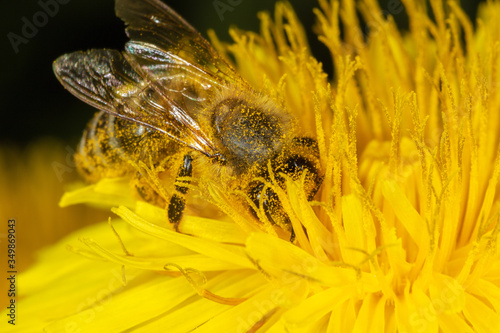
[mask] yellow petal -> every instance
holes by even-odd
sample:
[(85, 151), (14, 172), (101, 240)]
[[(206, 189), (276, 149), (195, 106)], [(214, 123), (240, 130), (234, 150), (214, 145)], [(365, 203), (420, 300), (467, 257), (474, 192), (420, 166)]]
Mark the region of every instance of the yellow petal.
[(500, 331), (500, 315), (480, 300), (477, 298), (469, 294), (466, 294), (466, 305), (464, 309), (464, 314), (466, 319), (471, 323), (473, 328), (477, 331), (482, 332), (490, 332), (492, 333)]

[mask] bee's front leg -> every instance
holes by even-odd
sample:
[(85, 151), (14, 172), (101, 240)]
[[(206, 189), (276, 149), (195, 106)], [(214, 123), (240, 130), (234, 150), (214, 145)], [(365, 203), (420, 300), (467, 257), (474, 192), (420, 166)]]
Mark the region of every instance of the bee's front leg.
[[(182, 219), (183, 213), (185, 207), (186, 199), (185, 197), (188, 190), (188, 186), (181, 186), (175, 185), (175, 190), (172, 196), (171, 196), (167, 211), (169, 222), (173, 224), (176, 231), (178, 231), (178, 226)], [(180, 167), (177, 175), (176, 182), (189, 184), (189, 181), (185, 180), (178, 180), (179, 178), (184, 177), (192, 177), (192, 157), (188, 154), (184, 156), (183, 163)]]

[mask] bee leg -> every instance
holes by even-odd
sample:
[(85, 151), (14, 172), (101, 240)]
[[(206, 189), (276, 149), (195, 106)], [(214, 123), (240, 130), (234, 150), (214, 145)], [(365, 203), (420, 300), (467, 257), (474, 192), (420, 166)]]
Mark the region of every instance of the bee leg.
[[(260, 182), (256, 182), (250, 185), (251, 189), (248, 194), (250, 199), (251, 199), (257, 208), (260, 204), (262, 199), (262, 207), (267, 218), (272, 224), (277, 224), (283, 226), (289, 226), (289, 228), (285, 228), (285, 230), (289, 229), (291, 233), (290, 238), (290, 242), (293, 243), (295, 239), (296, 235), (291, 223), (290, 219), (284, 210), (282, 206), (276, 193), (268, 187), (265, 193), (263, 191), (264, 183)], [(251, 208), (251, 213), (258, 218), (258, 213)], [(264, 196), (261, 198), (262, 194)]]
[[(174, 229), (178, 232), (178, 226), (182, 219), (184, 209), (186, 200), (185, 196), (188, 190), (188, 187), (175, 185), (175, 190), (170, 200), (168, 207), (168, 218), (170, 223), (174, 224)], [(184, 157), (183, 163), (179, 169), (177, 176), (177, 178), (184, 177), (188, 177), (192, 176), (192, 157), (186, 154)], [(177, 182), (190, 183), (184, 180), (180, 181), (176, 180)]]

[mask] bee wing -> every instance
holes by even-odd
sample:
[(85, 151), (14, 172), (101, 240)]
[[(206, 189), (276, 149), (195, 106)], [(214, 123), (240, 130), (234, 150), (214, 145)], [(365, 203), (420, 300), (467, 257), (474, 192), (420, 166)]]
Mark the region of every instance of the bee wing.
[[(141, 1), (127, 0), (117, 0), (115, 7), (116, 14), (127, 24), (126, 32), (130, 39), (125, 48), (127, 53), (134, 55), (144, 71), (155, 77), (164, 77), (181, 76), (187, 79), (190, 84), (197, 83), (201, 89), (206, 89), (211, 86), (223, 86), (235, 82), (241, 85), (247, 85), (230, 65), (226, 63), (209, 43), (196, 30), (169, 7), (158, 0), (145, 0)], [(159, 82), (164, 87), (169, 85)]]
[(53, 68), (58, 79), (71, 93), (85, 102), (99, 109), (120, 117), (143, 125), (163, 133), (182, 144), (197, 150), (208, 156), (215, 156), (219, 155), (211, 141), (201, 129), (195, 120), (157, 87), (157, 83), (153, 82), (140, 71), (131, 56), (115, 50), (98, 50), (83, 52), (76, 52), (59, 57), (54, 63)]

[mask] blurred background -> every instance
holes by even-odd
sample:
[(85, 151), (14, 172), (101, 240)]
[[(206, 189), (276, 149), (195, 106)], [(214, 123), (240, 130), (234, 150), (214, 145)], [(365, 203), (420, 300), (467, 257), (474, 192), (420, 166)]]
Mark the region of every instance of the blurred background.
[[(59, 56), (65, 53), (93, 48), (122, 49), (126, 39), (123, 22), (114, 16), (114, 1), (110, 0), (5, 0), (0, 3), (1, 50), (0, 91), (0, 251), (1, 283), (5, 283), (3, 276), (7, 259), (6, 232), (8, 218), (16, 218), (17, 237), (16, 268), (21, 271), (33, 262), (35, 250), (55, 241), (70, 231), (86, 224), (106, 220), (109, 213), (86, 207), (58, 208), (57, 203), (67, 186), (78, 179), (71, 156), (85, 126), (95, 111), (63, 89), (52, 73), (52, 62)], [(231, 25), (237, 25), (240, 29), (259, 31), (257, 12), (264, 10), (272, 12), (275, 1), (261, 0), (170, 0), (166, 2), (205, 36), (207, 29), (213, 28), (222, 41), (231, 41), (227, 32)], [(325, 71), (331, 75), (333, 71), (326, 47), (318, 42), (311, 28), (316, 20), (312, 10), (317, 1), (290, 0), (305, 28), (314, 54), (324, 65)], [(388, 13), (392, 13), (397, 23), (403, 28), (407, 28), (407, 17), (399, 0), (379, 0), (381, 8)], [(461, 4), (471, 17), (475, 17), (478, 1), (466, 1)], [(41, 25), (34, 31), (22, 31), (27, 21), (32, 22), (35, 18)], [(52, 15), (43, 15), (44, 5), (56, 1), (59, 5), (57, 9), (52, 8)], [(0, 297), (5, 297), (4, 286), (0, 284)]]

